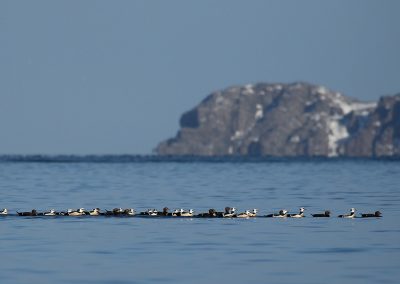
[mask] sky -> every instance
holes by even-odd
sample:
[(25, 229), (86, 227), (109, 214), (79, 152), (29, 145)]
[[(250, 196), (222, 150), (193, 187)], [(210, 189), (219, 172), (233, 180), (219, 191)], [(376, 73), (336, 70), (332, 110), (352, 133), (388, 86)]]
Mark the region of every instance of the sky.
[(0, 5), (0, 154), (150, 154), (159, 142), (175, 135), (179, 127), (179, 118), (182, 113), (194, 107), (211, 92), (235, 85), (262, 82), (277, 82), (288, 83), (300, 81), (323, 85), (331, 89), (361, 100), (377, 100), (380, 96), (400, 93), (400, 1), (339, 0), (335, 1), (306, 0), (302, 1), (292, 0), (261, 1), (213, 0), (191, 1), (187, 0), (97, 1), (25, 1), (1, 0)]

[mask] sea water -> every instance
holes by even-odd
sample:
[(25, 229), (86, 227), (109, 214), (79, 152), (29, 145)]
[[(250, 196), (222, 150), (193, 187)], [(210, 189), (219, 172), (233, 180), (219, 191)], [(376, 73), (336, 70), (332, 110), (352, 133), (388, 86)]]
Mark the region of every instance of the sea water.
[[(306, 218), (296, 219), (264, 218), (244, 219), (61, 217), (22, 217), (12, 216), (0, 218), (0, 283), (214, 283), (218, 282), (233, 283), (400, 283), (400, 163), (395, 161), (351, 160), (282, 160), (269, 162), (209, 162), (150, 162), (0, 162), (0, 208), (8, 208), (11, 214), (20, 211), (78, 208), (91, 209), (97, 207), (110, 210), (115, 207), (134, 208), (139, 212), (151, 208), (193, 208), (198, 213), (214, 208), (221, 212), (225, 206), (235, 207), (240, 211), (257, 208), (261, 216), (284, 208), (296, 214), (301, 206), (306, 208)], [(348, 213), (351, 207), (356, 207), (357, 213), (381, 210), (383, 218), (357, 219), (336, 219), (337, 214)], [(327, 209), (331, 210), (332, 218), (312, 218), (309, 214), (322, 212)]]

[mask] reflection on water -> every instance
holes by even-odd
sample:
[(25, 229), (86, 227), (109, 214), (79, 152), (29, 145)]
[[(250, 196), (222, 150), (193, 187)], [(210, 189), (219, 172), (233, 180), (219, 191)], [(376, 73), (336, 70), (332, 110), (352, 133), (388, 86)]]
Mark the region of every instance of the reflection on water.
[[(133, 207), (139, 211), (149, 208), (195, 208), (198, 214), (212, 208), (221, 210), (226, 206), (234, 206), (241, 210), (258, 208), (261, 214), (272, 213), (284, 208), (296, 213), (299, 207), (306, 207), (306, 219), (238, 219), (84, 218), (30, 218), (12, 217), (0, 218), (1, 283), (69, 283), (73, 281), (84, 283), (200, 283), (221, 281), (233, 283), (255, 281), (265, 283), (338, 283), (349, 280), (353, 283), (397, 283), (400, 276), (398, 265), (400, 261), (400, 195), (398, 185), (400, 181), (400, 163), (385, 161), (288, 162), (274, 163), (170, 163), (166, 162), (104, 163), (0, 163), (1, 208), (6, 207), (12, 212), (18, 211), (78, 208), (94, 208), (111, 209), (115, 207)], [(383, 211), (382, 219), (368, 219), (310, 218), (309, 214), (331, 209), (333, 217), (348, 212), (350, 207), (356, 207), (359, 212)]]

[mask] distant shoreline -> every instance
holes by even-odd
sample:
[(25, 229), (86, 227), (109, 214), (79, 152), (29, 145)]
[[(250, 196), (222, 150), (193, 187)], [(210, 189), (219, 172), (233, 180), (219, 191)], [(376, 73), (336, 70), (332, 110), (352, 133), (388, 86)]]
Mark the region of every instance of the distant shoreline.
[(153, 155), (112, 154), (102, 155), (20, 155), (16, 154), (14, 155), (0, 155), (0, 163), (9, 162), (53, 163), (130, 163), (153, 162), (181, 162), (185, 163), (199, 162), (222, 163), (251, 163), (274, 162), (318, 162), (351, 161), (400, 161), (400, 156), (382, 157), (286, 157), (264, 156), (257, 157), (249, 156), (206, 156), (184, 155), (167, 156)]

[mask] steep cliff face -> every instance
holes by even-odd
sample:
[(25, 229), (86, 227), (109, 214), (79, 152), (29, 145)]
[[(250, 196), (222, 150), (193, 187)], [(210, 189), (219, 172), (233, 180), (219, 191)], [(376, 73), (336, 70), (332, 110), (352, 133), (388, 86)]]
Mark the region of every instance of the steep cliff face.
[(349, 156), (379, 157), (390, 156), (400, 156), (400, 94), (393, 96), (382, 97), (375, 110), (361, 122), (357, 122), (352, 119), (348, 122), (348, 126), (351, 130), (352, 135), (347, 139), (343, 145), (344, 153)]
[[(398, 153), (399, 119), (399, 96), (383, 98), (377, 108), (376, 103), (365, 103), (352, 100), (339, 93), (331, 91), (323, 87), (304, 83), (292, 84), (264, 84), (248, 85), (241, 87), (232, 87), (225, 90), (213, 93), (206, 98), (195, 108), (183, 114), (180, 120), (181, 127), (175, 138), (169, 139), (159, 144), (155, 151), (161, 155), (200, 155), (205, 156), (228, 155), (277, 156), (325, 156), (329, 157), (340, 156), (362, 156), (389, 155)], [(377, 123), (382, 123), (378, 128)]]

